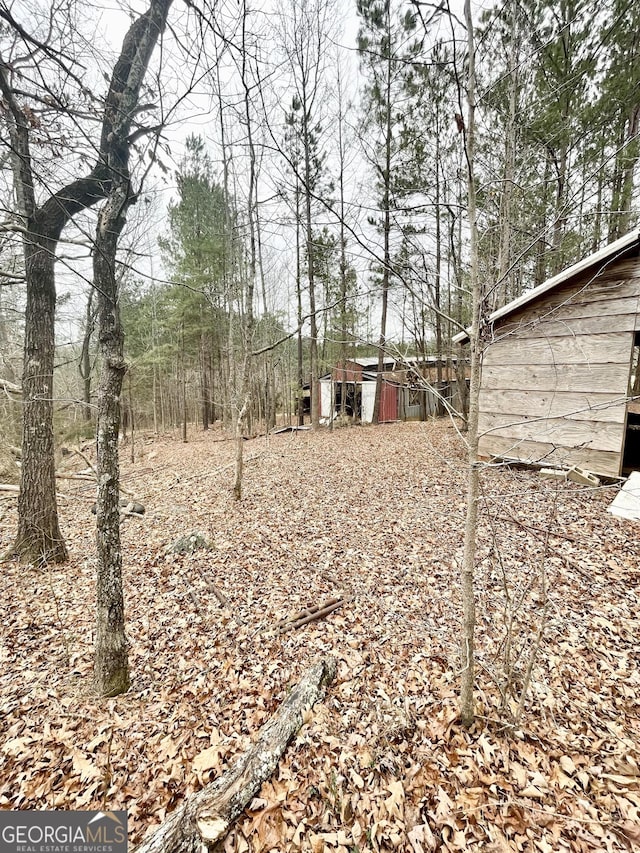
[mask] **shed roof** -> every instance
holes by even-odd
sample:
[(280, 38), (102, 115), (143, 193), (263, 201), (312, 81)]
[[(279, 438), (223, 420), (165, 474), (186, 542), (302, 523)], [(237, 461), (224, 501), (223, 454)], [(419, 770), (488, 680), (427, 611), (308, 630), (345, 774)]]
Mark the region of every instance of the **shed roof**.
[[(511, 302), (493, 312), (488, 318), (488, 322), (491, 323), (503, 318), (529, 304), (542, 295), (548, 293), (574, 276), (587, 272), (591, 269), (598, 267), (596, 274), (602, 270), (608, 263), (621, 255), (635, 244), (640, 242), (640, 232), (637, 227), (631, 232), (591, 254), (547, 280), (532, 290), (523, 294)], [(469, 339), (470, 329), (467, 329), (455, 335), (451, 340), (455, 343), (464, 343)]]
[[(389, 366), (393, 367), (397, 365), (420, 366), (436, 365), (440, 362), (449, 360), (455, 363), (456, 356), (446, 357), (435, 355), (399, 355), (386, 357), (383, 361), (383, 369), (388, 369)], [(378, 356), (360, 357), (348, 358), (346, 361), (357, 364), (365, 369), (377, 369), (378, 361)]]

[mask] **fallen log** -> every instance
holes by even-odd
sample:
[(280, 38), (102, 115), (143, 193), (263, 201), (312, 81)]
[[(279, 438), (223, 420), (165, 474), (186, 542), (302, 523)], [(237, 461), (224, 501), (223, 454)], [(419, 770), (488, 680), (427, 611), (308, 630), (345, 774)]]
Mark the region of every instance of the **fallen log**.
[(224, 841), (233, 823), (251, 801), (265, 781), (271, 776), (287, 746), (302, 725), (304, 712), (324, 696), (325, 689), (335, 678), (336, 662), (331, 658), (323, 658), (311, 667), (284, 701), (276, 713), (263, 727), (255, 744), (237, 760), (231, 768), (214, 781), (190, 797), (169, 816), (153, 833), (134, 849), (131, 853), (198, 853), (204, 849), (212, 853), (222, 850)]
[[(18, 494), (20, 490), (20, 486), (11, 484), (0, 484), (0, 492), (8, 492)], [(70, 496), (65, 493), (60, 492), (56, 491), (56, 497), (66, 500), (70, 499)]]
[(55, 477), (59, 479), (75, 480), (87, 482), (91, 482), (95, 483), (95, 477), (91, 475), (79, 473), (68, 473), (56, 472)]

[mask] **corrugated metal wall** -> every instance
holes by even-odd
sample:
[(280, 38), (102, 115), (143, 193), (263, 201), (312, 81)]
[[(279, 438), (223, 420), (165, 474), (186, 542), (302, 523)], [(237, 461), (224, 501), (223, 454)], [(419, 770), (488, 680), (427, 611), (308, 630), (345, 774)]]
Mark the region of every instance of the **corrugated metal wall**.
[(381, 389), (380, 409), (379, 418), (379, 422), (394, 421), (398, 419), (398, 387), (383, 381)]

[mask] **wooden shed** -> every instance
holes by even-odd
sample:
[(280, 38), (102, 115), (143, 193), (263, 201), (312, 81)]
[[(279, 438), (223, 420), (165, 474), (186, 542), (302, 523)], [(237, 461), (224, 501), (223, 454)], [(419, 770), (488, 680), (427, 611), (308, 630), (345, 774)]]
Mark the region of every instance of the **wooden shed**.
[[(479, 450), (483, 458), (498, 457), (548, 465), (579, 466), (612, 478), (640, 465), (640, 369), (637, 364), (640, 345), (640, 237), (637, 230), (594, 253), (490, 315), (488, 333), (483, 354), (480, 391)], [(469, 334), (461, 332), (453, 341), (464, 344)]]

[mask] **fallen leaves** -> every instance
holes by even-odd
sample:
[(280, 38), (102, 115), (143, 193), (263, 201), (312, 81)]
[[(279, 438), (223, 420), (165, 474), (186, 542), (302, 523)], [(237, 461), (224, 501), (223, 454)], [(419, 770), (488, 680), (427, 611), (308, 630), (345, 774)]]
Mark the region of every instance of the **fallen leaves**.
[[(91, 696), (94, 577), (92, 495), (81, 482), (63, 510), (62, 524), (72, 557), (68, 565), (40, 573), (6, 563), (0, 576), (0, 594), (8, 606), (0, 649), (0, 808), (128, 808), (132, 843), (192, 792), (223, 772), (272, 714), (314, 655), (330, 652), (339, 659), (338, 676), (324, 703), (312, 710), (274, 775), (226, 840), (226, 851), (243, 851), (401, 851), (421, 853), (438, 850), (545, 851), (630, 850), (640, 842), (638, 610), (637, 593), (640, 544), (625, 524), (605, 513), (611, 493), (541, 480), (532, 472), (492, 469), (484, 473), (478, 568), (478, 724), (468, 732), (457, 725), (456, 688), (460, 613), (457, 570), (462, 538), (465, 478), (461, 447), (445, 422), (287, 434), (254, 442), (240, 505), (228, 495), (232, 443), (215, 441), (215, 432), (188, 443), (157, 440), (145, 460), (121, 463), (125, 484), (147, 507), (145, 518), (123, 525), (123, 553), (133, 688), (113, 701)], [(540, 620), (542, 570), (548, 587), (549, 613), (522, 720), (514, 727), (507, 709), (516, 710), (528, 659)], [(279, 621), (332, 598), (345, 603), (319, 620), (282, 635), (272, 630)], [(180, 556), (166, 552), (172, 542), (197, 528), (211, 547)], [(9, 543), (16, 517), (7, 514), (0, 529), (0, 547)]]

